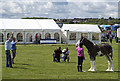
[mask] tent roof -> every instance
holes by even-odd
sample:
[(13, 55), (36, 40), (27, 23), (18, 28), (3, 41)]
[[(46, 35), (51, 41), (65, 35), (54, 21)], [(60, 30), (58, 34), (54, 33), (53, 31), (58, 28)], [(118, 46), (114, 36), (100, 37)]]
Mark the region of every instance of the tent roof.
[(60, 29), (60, 28), (53, 19), (46, 19), (48, 20), (44, 19), (40, 19), (36, 21), (40, 24), (40, 25), (42, 28), (43, 29)]
[(0, 19), (0, 29), (6, 29), (4, 30), (9, 29), (21, 29), (25, 30), (30, 29), (55, 29), (53, 30), (58, 29), (60, 30), (59, 26), (57, 25), (53, 19)]
[(102, 27), (111, 27), (111, 25), (102, 25)]
[(85, 24), (63, 24), (62, 30), (63, 29), (64, 30), (68, 30), (74, 32), (95, 32), (100, 33), (101, 32), (97, 25)]

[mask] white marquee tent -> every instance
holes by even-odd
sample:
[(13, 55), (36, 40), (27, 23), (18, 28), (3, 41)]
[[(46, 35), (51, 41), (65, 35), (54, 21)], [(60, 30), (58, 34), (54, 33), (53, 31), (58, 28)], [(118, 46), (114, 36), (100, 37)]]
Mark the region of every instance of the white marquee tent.
[(63, 24), (63, 25), (62, 29), (61, 29), (63, 33), (62, 34), (62, 41), (65, 43), (71, 44), (75, 44), (81, 37), (82, 36), (86, 37), (87, 38), (95, 43), (101, 43), (101, 32), (97, 25), (83, 24)]
[(120, 39), (120, 28), (118, 28), (117, 31), (117, 37), (119, 37)]
[(57, 43), (61, 43), (61, 31), (60, 29), (53, 19), (35, 19), (37, 20), (33, 19), (0, 19), (0, 43), (4, 43), (7, 38), (7, 36), (8, 36), (12, 33), (10, 32), (14, 32), (14, 38), (15, 36), (18, 41), (18, 43), (33, 43), (35, 38), (35, 34), (38, 33), (38, 38), (41, 39), (56, 39)]

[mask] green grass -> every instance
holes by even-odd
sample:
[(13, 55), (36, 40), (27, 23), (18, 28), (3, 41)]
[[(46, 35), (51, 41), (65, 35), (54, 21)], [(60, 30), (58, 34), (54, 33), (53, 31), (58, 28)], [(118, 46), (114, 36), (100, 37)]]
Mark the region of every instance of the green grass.
[[(87, 71), (82, 73), (81, 72), (77, 72), (77, 52), (75, 49), (77, 48), (73, 45), (38, 45), (17, 45), (17, 55), (15, 59), (15, 64), (12, 66), (15, 68), (6, 68), (5, 63), (6, 63), (5, 58), (4, 46), (2, 44), (2, 79), (118, 79), (118, 51), (120, 48), (118, 49), (118, 45), (117, 43), (113, 43), (112, 46), (114, 50), (114, 54), (113, 59), (114, 68), (115, 72), (106, 72), (105, 70), (107, 69), (108, 65), (107, 61), (105, 57), (106, 56), (101, 57), (97, 57), (96, 60), (96, 65), (97, 71), (95, 72), (88, 72), (88, 70), (90, 67), (90, 60), (89, 56), (87, 52), (87, 50), (84, 46), (85, 52), (85, 54), (86, 60), (84, 60), (83, 65), (83, 70)], [(61, 46), (63, 50), (63, 48), (67, 47), (65, 46), (69, 47), (70, 53), (70, 63), (65, 62), (55, 63), (52, 62), (53, 57), (52, 59), (53, 50), (59, 46)]]

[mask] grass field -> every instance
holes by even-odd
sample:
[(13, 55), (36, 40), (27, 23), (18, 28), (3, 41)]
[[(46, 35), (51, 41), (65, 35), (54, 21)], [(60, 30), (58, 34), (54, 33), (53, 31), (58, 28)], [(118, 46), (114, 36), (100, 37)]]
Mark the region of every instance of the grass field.
[[(77, 51), (75, 50), (76, 48), (74, 45), (17, 45), (17, 55), (15, 59), (15, 64), (12, 66), (15, 68), (6, 68), (5, 63), (6, 65), (6, 60), (5, 56), (4, 45), (2, 45), (2, 79), (118, 79), (118, 72), (119, 74), (118, 67), (118, 50), (120, 50), (120, 48), (118, 48), (118, 44), (117, 43), (113, 43), (112, 46), (114, 50), (113, 55), (114, 53), (113, 60), (114, 68), (115, 72), (106, 72), (105, 70), (107, 69), (108, 65), (107, 61), (105, 57), (106, 56), (101, 57), (97, 57), (96, 60), (96, 65), (97, 71), (95, 72), (88, 72), (88, 70), (90, 67), (90, 61), (89, 56), (87, 52), (87, 50), (84, 46), (85, 52), (85, 56), (86, 60), (84, 60), (83, 66), (83, 70), (87, 71), (85, 72), (77, 72)], [(52, 62), (53, 56), (52, 58), (53, 50), (59, 46), (63, 47), (61, 48), (69, 47), (70, 53), (70, 63), (65, 62), (55, 63)]]

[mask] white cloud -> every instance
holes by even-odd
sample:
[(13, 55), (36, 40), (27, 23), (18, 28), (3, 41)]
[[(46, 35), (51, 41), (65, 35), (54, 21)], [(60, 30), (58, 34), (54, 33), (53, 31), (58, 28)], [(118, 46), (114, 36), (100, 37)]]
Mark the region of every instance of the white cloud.
[(51, 3), (53, 2), (47, 2), (47, 4), (43, 6), (47, 9), (47, 8), (51, 8), (53, 4)]
[[(0, 2), (0, 6), (1, 10), (0, 15), (3, 15), (3, 18), (15, 18), (30, 17), (37, 17), (35, 16), (39, 17), (44, 16), (42, 17), (59, 18), (66, 18), (83, 17), (111, 17), (109, 16), (113, 17), (117, 17), (118, 11), (117, 12), (118, 8), (117, 2), (107, 2), (107, 0), (101, 0), (106, 2), (101, 2), (97, 0), (91, 1), (93, 0), (87, 0), (86, 2), (82, 0), (79, 0), (79, 2), (76, 2), (76, 0), (72, 1), (74, 0), (64, 0), (60, 2), (58, 1), (50, 2), (38, 0), (32, 0), (28, 1), (26, 0), (18, 1), (12, 0), (14, 1), (6, 1)], [(87, 2), (88, 1), (90, 2)]]

